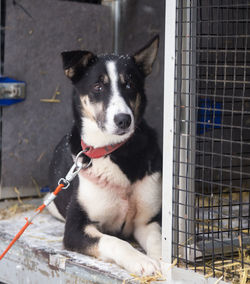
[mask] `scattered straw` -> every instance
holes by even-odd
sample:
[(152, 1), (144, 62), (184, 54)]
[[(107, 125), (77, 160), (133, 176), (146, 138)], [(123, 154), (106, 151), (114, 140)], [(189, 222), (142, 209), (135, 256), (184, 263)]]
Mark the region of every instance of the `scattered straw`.
[(240, 275), (240, 284), (246, 284), (247, 283), (248, 273), (248, 269), (244, 269), (243, 273)]
[(25, 204), (15, 203), (15, 204), (9, 207), (0, 210), (0, 220), (8, 219), (12, 217), (16, 214), (24, 212), (29, 210), (37, 208), (34, 205), (30, 204)]
[[(154, 281), (166, 281), (166, 280), (160, 272), (156, 272), (154, 275), (150, 276), (139, 276), (134, 274), (130, 274), (133, 278), (131, 279), (123, 280), (123, 284), (126, 284), (126, 281), (137, 281), (141, 284), (149, 284)], [(174, 259), (173, 263), (169, 266), (167, 271), (168, 271), (174, 267), (175, 266), (176, 266), (178, 259), (177, 261), (177, 257), (176, 259)]]
[[(250, 284), (250, 253), (249, 248), (242, 250), (243, 257), (244, 261), (244, 267), (242, 267), (240, 250), (239, 249), (238, 256), (235, 256), (235, 262), (231, 263), (231, 260), (217, 261), (214, 262), (212, 266), (212, 260), (206, 262), (205, 266), (207, 274), (206, 272), (205, 278), (213, 277), (214, 276), (220, 279), (217, 280), (217, 281), (222, 279), (223, 277), (225, 281), (231, 281), (231, 283), (236, 284)], [(203, 272), (204, 270), (204, 266), (198, 266), (194, 267), (190, 266), (188, 269), (192, 270), (196, 270), (198, 272)], [(179, 266), (181, 267), (182, 265), (180, 262)], [(213, 265), (214, 267), (214, 272), (213, 269)], [(234, 277), (231, 276), (234, 275)], [(218, 283), (220, 282), (215, 282)]]
[(52, 240), (48, 240), (46, 241), (50, 243), (57, 242), (62, 242), (63, 240), (63, 238), (59, 238), (57, 239)]
[[(154, 275), (150, 276), (140, 276), (133, 274), (129, 274), (133, 277), (132, 279), (128, 279), (128, 281), (138, 281), (138, 283), (143, 284), (149, 284), (154, 281), (164, 281), (166, 280), (160, 272), (156, 272)], [(126, 284), (126, 280), (123, 280), (123, 284)]]
[[(231, 281), (232, 284), (250, 284), (250, 246), (246, 247), (241, 236), (245, 235), (249, 237), (249, 232), (247, 228), (241, 228), (235, 224), (223, 223), (210, 219), (195, 219), (199, 222), (198, 226), (202, 231), (204, 233), (221, 233), (230, 231), (234, 233), (234, 238), (240, 233), (242, 235), (238, 236), (239, 246), (237, 251), (234, 250), (232, 255), (232, 251), (225, 251), (223, 257), (224, 259), (212, 261), (212, 258), (208, 259), (209, 255), (206, 255), (207, 261), (203, 264), (202, 258), (197, 258), (197, 264), (200, 260), (199, 266), (194, 266), (188, 265), (188, 269), (203, 273), (205, 268), (206, 273), (205, 278), (216, 276), (218, 284), (221, 279), (225, 281)], [(244, 204), (249, 204), (250, 192), (237, 192), (229, 193), (225, 187), (222, 194), (216, 194), (201, 198), (196, 198), (196, 206), (204, 209), (205, 210), (212, 206), (216, 207), (219, 206), (236, 206), (241, 198)], [(186, 268), (186, 263), (180, 260), (178, 264), (181, 267)], [(223, 214), (228, 215), (224, 211)], [(218, 256), (216, 254), (214, 258)], [(231, 261), (233, 256), (233, 262)]]
[(60, 100), (55, 98), (59, 95), (60, 95), (59, 86), (59, 84), (56, 88), (56, 89), (53, 94), (51, 98), (49, 99), (40, 99), (41, 102), (52, 103), (60, 103)]
[(168, 267), (167, 271), (168, 271), (174, 267), (174, 265), (175, 267), (178, 261), (177, 257), (176, 259), (174, 259), (173, 263)]
[(18, 202), (21, 204), (23, 204), (23, 200), (22, 202), (20, 195), (20, 192), (17, 187), (14, 187), (14, 190), (17, 195)]
[(218, 284), (223, 278), (223, 277), (222, 275), (219, 279), (218, 278), (214, 284)]
[(31, 179), (35, 187), (38, 197), (41, 197), (42, 196), (40, 190), (40, 188), (37, 181), (31, 176)]
[(52, 103), (60, 103), (60, 100), (58, 99), (40, 99), (41, 102)]
[(47, 151), (43, 151), (39, 156), (36, 161), (39, 162), (41, 161), (46, 152)]
[(45, 240), (49, 243), (58, 242), (62, 242), (63, 240), (63, 238), (62, 237), (54, 239), (54, 240), (49, 239), (45, 237), (42, 237), (33, 235), (29, 235), (29, 239), (30, 238), (41, 240)]

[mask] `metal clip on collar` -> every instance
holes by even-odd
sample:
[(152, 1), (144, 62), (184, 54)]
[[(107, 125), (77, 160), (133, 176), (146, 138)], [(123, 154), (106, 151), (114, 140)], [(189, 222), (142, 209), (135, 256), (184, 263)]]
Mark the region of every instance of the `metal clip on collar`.
[(65, 178), (61, 178), (58, 182), (58, 186), (59, 184), (63, 184), (66, 185), (62, 188), (65, 189), (67, 189), (70, 185), (70, 183), (78, 174), (82, 169), (86, 169), (87, 168), (91, 165), (92, 161), (91, 159), (88, 164), (84, 165), (83, 166), (82, 162), (78, 161), (80, 157), (86, 150), (81, 150), (77, 155), (75, 161), (73, 165), (67, 174)]

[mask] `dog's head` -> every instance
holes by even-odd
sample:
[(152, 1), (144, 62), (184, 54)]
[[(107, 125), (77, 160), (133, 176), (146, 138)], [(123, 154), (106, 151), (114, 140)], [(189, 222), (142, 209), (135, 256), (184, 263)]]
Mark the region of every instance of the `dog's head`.
[(76, 91), (74, 103), (79, 117), (81, 117), (81, 130), (85, 140), (89, 145), (100, 146), (121, 142), (131, 136), (142, 116), (146, 105), (146, 98), (144, 92), (144, 81), (146, 76), (151, 73), (152, 67), (156, 57), (160, 38), (156, 36), (143, 48), (131, 56), (105, 55), (97, 56), (88, 51), (71, 51), (62, 53), (63, 65), (66, 76), (71, 79)]

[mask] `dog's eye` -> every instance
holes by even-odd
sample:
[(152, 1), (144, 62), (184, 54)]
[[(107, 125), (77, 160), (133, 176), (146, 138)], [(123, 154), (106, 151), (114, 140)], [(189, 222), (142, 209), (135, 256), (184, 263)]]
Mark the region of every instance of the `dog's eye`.
[(126, 89), (131, 89), (132, 85), (131, 82), (126, 82), (125, 85)]
[(127, 80), (125, 83), (125, 88), (129, 90), (130, 89), (134, 89), (135, 87), (134, 83), (130, 80)]
[(93, 87), (93, 91), (96, 93), (101, 93), (103, 90), (103, 85), (100, 83), (96, 83)]

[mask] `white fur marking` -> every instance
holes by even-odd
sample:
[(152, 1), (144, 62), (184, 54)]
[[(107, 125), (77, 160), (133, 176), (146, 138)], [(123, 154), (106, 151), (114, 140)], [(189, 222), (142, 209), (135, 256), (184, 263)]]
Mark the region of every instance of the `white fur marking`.
[[(109, 230), (114, 232), (119, 231), (124, 221), (125, 221), (129, 206), (127, 196), (130, 190), (130, 183), (126, 176), (121, 171), (118, 166), (111, 161), (109, 157), (104, 158), (93, 159), (92, 167), (87, 170), (91, 175), (98, 177), (105, 183), (107, 182), (107, 187), (100, 186), (92, 182), (80, 172), (79, 179), (78, 200), (80, 204), (86, 211), (91, 220), (99, 222), (100, 228)], [(114, 190), (108, 186), (110, 184), (118, 184), (121, 188), (117, 190)]]
[[(46, 207), (48, 211), (49, 211), (51, 215), (60, 220), (64, 222), (65, 222), (65, 221), (64, 217), (60, 214), (55, 204), (53, 203), (55, 202), (52, 202)], [(45, 197), (45, 199), (46, 199), (49, 194), (48, 193)]]
[(82, 119), (84, 127), (82, 133), (82, 137), (85, 143), (94, 147), (100, 147), (108, 145), (113, 144), (119, 143), (129, 138), (131, 134), (130, 132), (124, 135), (117, 135), (111, 134), (101, 130), (94, 121), (88, 118), (84, 117)]
[(160, 260), (161, 258), (162, 251), (161, 236), (161, 229), (159, 224), (155, 222), (141, 226), (135, 228), (134, 234), (135, 238), (146, 252), (148, 256), (152, 257), (152, 258)]
[(100, 258), (107, 261), (114, 261), (119, 265), (123, 267), (128, 271), (137, 275), (151, 275), (161, 270), (159, 262), (149, 257), (135, 249), (128, 243), (115, 237), (107, 235), (103, 235), (100, 240), (98, 247)]
[(117, 127), (114, 122), (114, 118), (116, 114), (122, 113), (130, 115), (132, 120), (131, 123), (129, 130), (131, 133), (131, 135), (134, 130), (134, 118), (131, 110), (122, 97), (119, 91), (118, 86), (118, 82), (119, 78), (115, 62), (113, 61), (108, 61), (107, 64), (107, 72), (110, 79), (112, 94), (107, 111), (107, 119), (106, 128), (108, 132), (113, 133), (116, 131)]
[(108, 75), (110, 79), (112, 92), (113, 92), (113, 96), (118, 95), (119, 97), (118, 82), (118, 78), (116, 66), (114, 61), (108, 61), (107, 63), (107, 67)]
[(138, 226), (146, 224), (147, 222), (159, 212), (161, 205), (162, 188), (161, 185), (161, 174), (157, 172), (149, 176), (145, 176), (142, 180), (137, 181), (133, 186), (133, 198), (135, 198), (137, 207), (137, 214), (135, 218), (135, 225)]
[(133, 186), (133, 197), (136, 201), (136, 206), (137, 212), (134, 222), (135, 226), (134, 233), (135, 238), (140, 244), (144, 249), (150, 257), (157, 259), (161, 259), (161, 230), (159, 224), (155, 222), (148, 224), (148, 221), (159, 212), (161, 204), (161, 177), (160, 173), (155, 173), (149, 176), (145, 176), (141, 181), (136, 182)]

